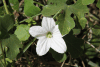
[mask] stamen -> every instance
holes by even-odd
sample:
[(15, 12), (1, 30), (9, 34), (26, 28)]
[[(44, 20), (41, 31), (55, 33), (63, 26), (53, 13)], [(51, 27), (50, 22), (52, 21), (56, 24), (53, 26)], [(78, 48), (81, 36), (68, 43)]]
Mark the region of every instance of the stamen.
[(47, 38), (51, 38), (52, 37), (52, 33), (50, 32), (48, 32), (46, 36)]

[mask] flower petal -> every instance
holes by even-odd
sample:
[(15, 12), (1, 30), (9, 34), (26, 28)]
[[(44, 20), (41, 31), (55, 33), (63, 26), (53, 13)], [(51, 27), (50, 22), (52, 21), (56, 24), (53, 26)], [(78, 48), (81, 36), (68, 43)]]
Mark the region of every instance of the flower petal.
[(47, 31), (51, 31), (55, 26), (56, 25), (54, 19), (52, 18), (47, 17), (43, 17), (42, 22), (42, 27), (44, 27)]
[(40, 26), (33, 26), (29, 29), (29, 33), (34, 37), (37, 37), (38, 38), (42, 36), (46, 36), (46, 30), (44, 29)]
[(44, 38), (39, 39), (38, 43), (37, 44), (36, 51), (39, 56), (41, 56), (45, 54), (49, 51), (50, 47), (50, 42), (48, 38), (42, 37)]
[(53, 37), (62, 37), (62, 36), (59, 29), (58, 30), (58, 25), (56, 25), (52, 32), (53, 34), (52, 33)]
[(53, 39), (52, 37), (52, 42), (51, 47), (52, 49), (59, 53), (64, 53), (67, 49), (67, 47), (63, 39), (64, 38), (59, 37), (59, 38), (54, 37)]

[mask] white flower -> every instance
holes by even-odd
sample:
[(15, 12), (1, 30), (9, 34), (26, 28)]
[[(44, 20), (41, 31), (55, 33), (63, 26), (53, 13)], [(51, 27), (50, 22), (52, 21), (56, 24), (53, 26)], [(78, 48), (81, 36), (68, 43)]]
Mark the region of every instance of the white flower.
[(30, 32), (31, 36), (36, 37), (38, 39), (39, 39), (37, 43), (36, 50), (37, 54), (40, 56), (41, 56), (47, 53), (49, 50), (51, 48), (57, 52), (60, 53), (64, 53), (65, 52), (67, 48), (65, 43), (60, 32), (58, 28), (58, 25), (56, 25), (54, 20), (52, 19), (54, 18), (43, 17), (42, 23), (42, 27), (40, 26), (32, 26), (29, 30), (29, 34)]

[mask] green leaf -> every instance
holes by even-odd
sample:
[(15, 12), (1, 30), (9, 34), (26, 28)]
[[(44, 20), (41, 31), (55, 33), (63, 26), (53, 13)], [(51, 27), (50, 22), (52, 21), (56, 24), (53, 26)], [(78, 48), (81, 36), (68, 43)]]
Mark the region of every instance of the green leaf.
[(28, 25), (20, 24), (22, 25), (18, 25), (16, 31), (15, 29), (15, 33), (20, 41), (24, 41), (28, 39), (30, 37), (29, 30), (30, 27)]
[(64, 9), (64, 8), (66, 5), (66, 0), (61, 0), (63, 1), (59, 0), (54, 1), (56, 0), (48, 0), (48, 5), (44, 6), (42, 12), (43, 15), (45, 16), (49, 16), (53, 15), (59, 11), (59, 10)]
[(14, 18), (10, 15), (5, 15), (4, 17), (0, 17), (0, 39), (4, 39), (3, 38), (9, 37), (8, 31), (12, 28), (13, 28), (14, 24)]
[(100, 10), (100, 0), (98, 0), (97, 4), (96, 5)]
[(83, 47), (84, 41), (81, 39), (77, 38), (73, 35), (72, 35), (71, 31), (70, 33), (63, 37), (66, 43), (67, 47), (67, 51), (70, 52), (71, 56), (74, 58), (76, 58), (80, 56), (83, 52), (82, 45)]
[(8, 32), (4, 29), (1, 29), (0, 40), (3, 39), (8, 38), (6, 37), (10, 37), (9, 36)]
[(19, 1), (17, 0), (9, 0), (10, 4), (13, 9), (18, 11), (19, 9)]
[(72, 13), (73, 13), (78, 17), (80, 25), (81, 25), (81, 26), (83, 30), (86, 24), (87, 20), (84, 15), (84, 14), (89, 12), (89, 10), (86, 5), (82, 5), (82, 1), (80, 0), (78, 0), (75, 4), (67, 6), (67, 9)]
[(73, 18), (69, 16), (71, 15), (71, 14), (69, 10), (67, 9), (66, 8), (66, 13), (65, 14), (61, 14), (58, 18), (58, 21), (57, 22), (59, 26), (59, 29), (62, 35), (68, 34), (73, 27), (74, 29), (75, 24)]
[(0, 29), (5, 29), (3, 30), (9, 31), (12, 27), (13, 29), (14, 23), (14, 18), (10, 15), (5, 15), (4, 17), (0, 17)]
[(26, 15), (31, 17), (32, 16), (37, 14), (40, 13), (40, 8), (35, 6), (33, 3), (33, 0), (24, 0), (24, 4), (25, 2), (24, 7), (24, 11)]
[[(10, 37), (2, 40), (2, 44), (3, 48), (6, 47), (8, 48), (8, 51), (6, 53), (6, 57), (8, 57), (10, 59), (15, 59), (17, 55), (19, 52), (19, 48), (22, 48), (22, 44), (21, 43), (16, 36), (17, 35), (12, 34), (11, 36), (10, 34)], [(1, 47), (0, 49), (1, 51)]]
[(93, 3), (95, 1), (93, 0), (82, 0), (82, 4), (84, 5), (88, 5)]
[(63, 54), (58, 53), (56, 52), (52, 49), (50, 49), (50, 53), (51, 52), (54, 59), (59, 62), (62, 62), (67, 59), (67, 57), (65, 53)]

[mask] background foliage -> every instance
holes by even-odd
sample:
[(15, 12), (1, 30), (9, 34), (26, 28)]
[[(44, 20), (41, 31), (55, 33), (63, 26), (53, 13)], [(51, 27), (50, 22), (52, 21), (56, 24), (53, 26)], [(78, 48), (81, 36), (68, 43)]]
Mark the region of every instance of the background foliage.
[[(100, 67), (100, 0), (0, 0), (0, 67), (16, 67), (16, 66), (20, 67), (20, 65), (28, 67), (62, 67), (66, 66), (79, 67)], [(63, 39), (65, 40), (67, 46), (67, 50), (64, 54), (60, 54), (56, 52), (52, 49), (45, 55), (43, 57), (39, 57), (36, 53), (36, 46), (37, 40), (34, 38), (30, 36), (29, 31), (28, 31), (31, 26), (36, 25), (40, 25), (43, 16), (49, 17), (53, 17), (56, 22), (59, 26), (59, 29), (62, 35), (64, 35)]]

